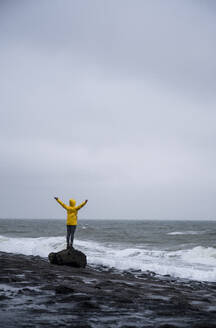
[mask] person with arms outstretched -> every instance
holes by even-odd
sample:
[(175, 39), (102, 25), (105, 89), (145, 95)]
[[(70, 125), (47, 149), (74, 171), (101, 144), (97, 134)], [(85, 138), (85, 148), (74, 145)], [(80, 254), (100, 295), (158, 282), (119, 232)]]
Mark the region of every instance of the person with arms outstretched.
[(65, 209), (67, 210), (67, 238), (66, 236), (67, 244), (67, 249), (71, 247), (73, 247), (73, 243), (74, 235), (76, 229), (77, 223), (77, 214), (80, 209), (84, 206), (85, 206), (88, 201), (89, 200), (86, 200), (80, 204), (81, 205), (76, 206), (76, 202), (74, 199), (70, 199), (69, 202), (69, 206), (63, 203), (58, 197), (54, 197), (57, 202)]

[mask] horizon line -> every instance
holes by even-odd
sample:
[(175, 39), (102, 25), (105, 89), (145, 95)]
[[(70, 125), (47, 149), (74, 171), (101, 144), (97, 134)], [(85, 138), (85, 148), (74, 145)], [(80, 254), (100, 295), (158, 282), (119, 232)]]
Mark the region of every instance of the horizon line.
[[(215, 221), (216, 219), (216, 218), (187, 218), (189, 219), (183, 218), (172, 218), (174, 219), (165, 218), (159, 219), (161, 218), (153, 218), (155, 219), (149, 218), (133, 218), (135, 219), (127, 218), (110, 218), (112, 219), (104, 218), (80, 218), (77, 220), (87, 220), (106, 221), (131, 221)], [(65, 220), (66, 222), (66, 219), (64, 218), (40, 218), (20, 217), (0, 217), (0, 220)]]

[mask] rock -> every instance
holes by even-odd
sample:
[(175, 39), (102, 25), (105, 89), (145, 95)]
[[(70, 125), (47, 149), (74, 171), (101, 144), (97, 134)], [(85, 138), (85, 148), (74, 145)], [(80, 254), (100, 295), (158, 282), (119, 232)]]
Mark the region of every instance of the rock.
[(70, 294), (74, 292), (74, 289), (73, 288), (61, 285), (59, 287), (58, 285), (55, 289), (56, 294), (65, 294), (63, 295), (67, 294)]
[(48, 255), (49, 260), (51, 264), (64, 265), (66, 265), (74, 267), (85, 268), (86, 264), (87, 264), (86, 255), (80, 251), (76, 250), (73, 248), (68, 248), (70, 249), (63, 250), (59, 252), (55, 253), (53, 252)]

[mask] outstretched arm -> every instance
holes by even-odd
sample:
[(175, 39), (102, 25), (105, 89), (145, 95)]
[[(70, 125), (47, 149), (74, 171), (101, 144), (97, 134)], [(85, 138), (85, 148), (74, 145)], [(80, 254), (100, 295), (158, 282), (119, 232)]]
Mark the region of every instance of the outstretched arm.
[(87, 204), (88, 200), (85, 200), (85, 201), (81, 203), (81, 204), (76, 207), (77, 210), (81, 209), (81, 208)]
[(54, 197), (54, 198), (63, 208), (67, 210), (68, 208), (69, 207), (60, 200), (59, 199), (58, 197)]

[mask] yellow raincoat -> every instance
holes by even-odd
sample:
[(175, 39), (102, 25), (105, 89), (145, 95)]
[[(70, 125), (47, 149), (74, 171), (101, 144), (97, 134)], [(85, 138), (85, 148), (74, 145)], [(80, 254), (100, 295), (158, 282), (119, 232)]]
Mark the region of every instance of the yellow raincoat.
[(80, 204), (81, 205), (75, 206), (77, 202), (73, 199), (70, 199), (69, 202), (70, 205), (69, 206), (63, 203), (61, 200), (57, 199), (57, 201), (63, 208), (67, 210), (67, 225), (77, 225), (77, 214), (78, 210), (82, 208), (87, 202), (85, 201)]

